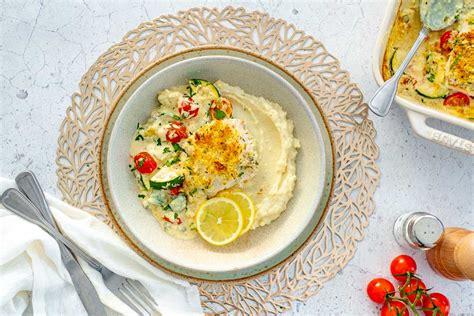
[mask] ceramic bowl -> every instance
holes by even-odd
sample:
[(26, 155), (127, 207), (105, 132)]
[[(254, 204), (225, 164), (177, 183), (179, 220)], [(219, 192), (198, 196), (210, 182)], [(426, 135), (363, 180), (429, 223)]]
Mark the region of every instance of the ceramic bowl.
[[(122, 236), (138, 253), (157, 266), (189, 278), (212, 280), (226, 280), (246, 278), (260, 273), (277, 265), (295, 253), (316, 230), (323, 217), (331, 192), (333, 177), (333, 152), (330, 134), (320, 109), (305, 88), (289, 74), (270, 62), (250, 53), (232, 49), (208, 48), (182, 52), (160, 61), (146, 69), (132, 81), (115, 103), (104, 133), (101, 149), (101, 168), (100, 173), (104, 199), (110, 215)], [(145, 122), (153, 108), (157, 106), (157, 94), (163, 89), (186, 83), (189, 78), (201, 78), (213, 81), (219, 79), (242, 88), (248, 93), (266, 98), (281, 105), (295, 125), (295, 136), (302, 142), (296, 159), (297, 181), (293, 196), (283, 214), (271, 224), (249, 232), (231, 244), (221, 247), (211, 246), (199, 237), (190, 241), (177, 240), (164, 233), (150, 212), (143, 208), (137, 196), (137, 189), (134, 177), (129, 170), (129, 147), (138, 122)]]
[[(419, 102), (397, 95), (395, 101), (406, 110), (408, 118), (415, 132), (420, 136), (449, 148), (459, 150), (474, 156), (474, 142), (432, 127), (427, 124), (427, 119), (433, 118), (474, 131), (474, 123), (447, 113), (436, 110), (428, 107)], [(372, 70), (375, 78), (380, 87), (385, 81), (382, 76), (382, 67), (388, 39), (393, 25), (397, 16), (401, 0), (390, 0), (387, 4), (387, 8), (385, 16), (380, 29), (374, 50), (372, 61)]]

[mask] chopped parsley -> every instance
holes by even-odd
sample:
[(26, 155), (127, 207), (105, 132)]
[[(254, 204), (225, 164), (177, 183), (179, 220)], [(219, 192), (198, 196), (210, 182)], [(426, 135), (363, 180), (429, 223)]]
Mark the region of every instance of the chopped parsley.
[(129, 164), (130, 171), (132, 171), (132, 172), (136, 170), (136, 168), (135, 167), (131, 167), (133, 166)]
[(137, 141), (141, 141), (139, 140), (143, 141), (144, 139), (144, 137), (140, 134), (138, 134), (135, 139)]
[(172, 210), (169, 204), (167, 205), (164, 207), (163, 206), (163, 210), (167, 211), (171, 211)]
[(183, 151), (183, 149), (179, 144), (175, 143), (173, 143), (172, 146), (175, 152), (179, 151)]
[(140, 178), (139, 178), (142, 185), (147, 191), (148, 189), (144, 182), (143, 177), (140, 173)]
[(175, 221), (178, 217), (178, 214), (176, 213), (173, 214), (174, 219)]
[(193, 190), (189, 192), (189, 195), (192, 196), (197, 192), (197, 188), (194, 188)]
[(169, 160), (164, 164), (169, 167), (170, 166), (178, 162), (180, 162), (180, 158), (179, 157), (175, 157), (175, 158)]
[(137, 128), (135, 129), (139, 130), (143, 130), (144, 128), (140, 126), (140, 123), (137, 123)]
[(171, 152), (170, 148), (169, 147), (165, 147), (163, 150), (163, 154)]
[(145, 198), (145, 195), (141, 194), (138, 194), (138, 197), (142, 199)]
[(452, 64), (451, 63), (450, 69), (453, 69), (459, 61), (461, 57), (461, 54), (457, 55), (455, 59)]
[(179, 121), (180, 120), (182, 120), (182, 117), (175, 114), (172, 114), (172, 118)]
[(216, 119), (220, 120), (225, 118), (226, 117), (226, 113), (223, 111), (219, 109), (216, 109), (215, 111), (215, 115)]
[(187, 88), (188, 92), (188, 95), (187, 96), (191, 98), (192, 97), (196, 94), (189, 85)]
[(157, 146), (161, 146), (162, 144), (161, 140), (159, 137), (156, 142)]
[(140, 158), (138, 161), (138, 163), (137, 167), (140, 168), (144, 165), (145, 161), (145, 160), (144, 158)]

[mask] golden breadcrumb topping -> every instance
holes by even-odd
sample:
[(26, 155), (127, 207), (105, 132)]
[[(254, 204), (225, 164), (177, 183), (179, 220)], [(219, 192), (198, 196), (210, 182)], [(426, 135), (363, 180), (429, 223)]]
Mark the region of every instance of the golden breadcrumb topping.
[(236, 179), (239, 175), (238, 167), (241, 160), (241, 154), (244, 149), (240, 135), (235, 128), (219, 120), (216, 120), (209, 124), (203, 125), (190, 139), (190, 143), (193, 148), (185, 167), (190, 171), (191, 175), (185, 180), (192, 182), (194, 187), (207, 186), (212, 182), (213, 176), (218, 175), (226, 179)]
[(448, 72), (448, 84), (452, 86), (466, 91), (472, 93), (474, 89), (474, 29), (469, 32), (459, 34), (454, 43), (454, 46), (450, 54), (450, 60)]

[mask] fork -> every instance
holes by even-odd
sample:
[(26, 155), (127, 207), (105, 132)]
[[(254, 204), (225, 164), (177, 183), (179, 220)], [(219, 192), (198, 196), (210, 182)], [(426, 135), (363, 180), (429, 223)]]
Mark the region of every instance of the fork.
[(22, 218), (39, 226), (48, 233), (58, 242), (60, 242), (67, 246), (75, 255), (80, 257), (101, 274), (107, 288), (138, 314), (143, 316), (143, 311), (150, 314), (157, 309), (157, 303), (142, 284), (139, 281), (124, 277), (117, 274), (107, 268), (95, 259), (89, 255), (69, 239), (64, 236), (47, 222), (38, 208), (22, 193), (16, 189), (12, 188), (6, 190), (1, 197), (1, 201), (4, 206), (11, 211)]

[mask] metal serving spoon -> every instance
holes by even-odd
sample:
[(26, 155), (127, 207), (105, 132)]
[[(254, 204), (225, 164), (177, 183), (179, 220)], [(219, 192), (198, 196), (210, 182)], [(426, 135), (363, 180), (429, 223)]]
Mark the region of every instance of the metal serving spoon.
[(456, 20), (456, 16), (463, 8), (464, 4), (464, 0), (420, 0), (420, 15), (423, 26), (415, 42), (402, 63), (394, 75), (379, 88), (369, 102), (369, 109), (375, 114), (382, 117), (387, 115), (397, 91), (398, 83), (403, 73), (419, 47), (430, 31), (437, 31), (445, 28), (453, 24)]

